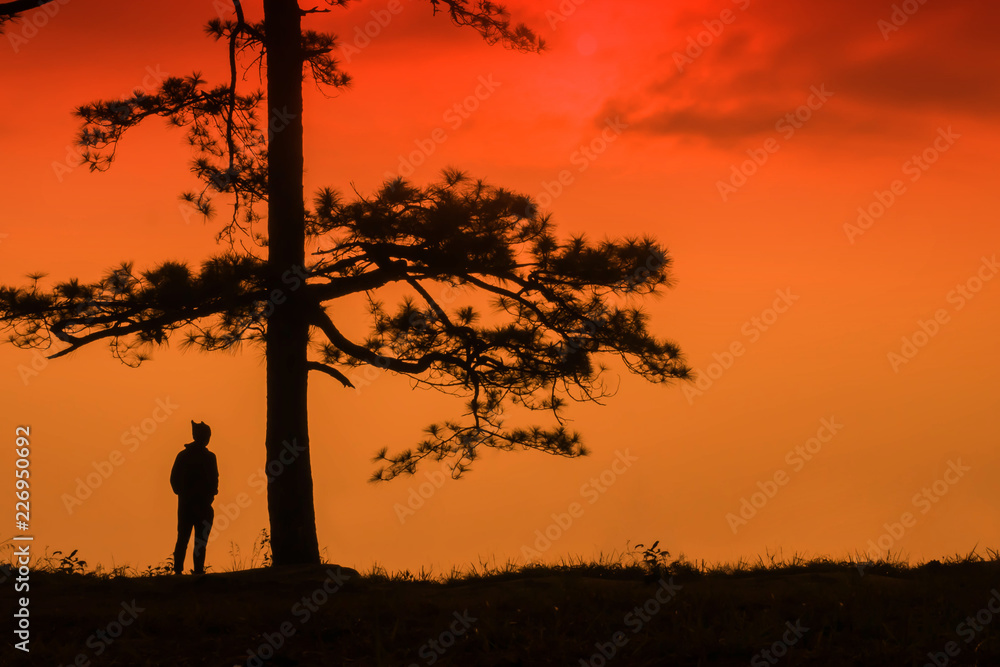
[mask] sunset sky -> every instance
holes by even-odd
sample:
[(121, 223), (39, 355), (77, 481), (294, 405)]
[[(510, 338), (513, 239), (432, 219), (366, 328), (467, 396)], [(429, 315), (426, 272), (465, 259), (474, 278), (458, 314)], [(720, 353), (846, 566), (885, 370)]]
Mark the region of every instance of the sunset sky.
[[(1000, 396), (1000, 257), (997, 114), (1000, 109), (996, 3), (985, 0), (807, 3), (779, 0), (642, 2), (518, 0), (507, 7), (548, 41), (543, 55), (512, 52), (432, 14), (427, 0), (362, 1), (306, 18), (307, 27), (336, 33), (352, 87), (328, 97), (306, 84), (306, 192), (325, 186), (367, 193), (398, 173), (424, 184), (449, 165), (540, 199), (563, 235), (656, 235), (674, 257), (676, 286), (647, 304), (654, 332), (678, 342), (700, 377), (698, 384), (651, 385), (613, 365), (608, 382), (619, 391), (602, 406), (573, 405), (568, 414), (593, 454), (572, 461), (534, 453), (486, 453), (463, 480), (443, 479), (432, 462), (412, 477), (372, 486), (370, 457), (384, 444), (396, 450), (418, 441), (426, 424), (462, 413), (462, 400), (410, 387), (407, 379), (372, 370), (355, 392), (323, 376), (310, 378), (311, 432), (319, 541), (327, 560), (350, 566), (445, 570), (485, 559), (595, 557), (656, 540), (672, 554), (718, 562), (775, 553), (842, 558), (878, 544), (917, 561), (1000, 546), (997, 415)], [(126, 136), (109, 173), (76, 168), (74, 107), (198, 70), (212, 82), (226, 82), (226, 50), (201, 29), (228, 4), (177, 0), (168, 8), (135, 2), (66, 0), (0, 35), (0, 284), (23, 284), (31, 272), (91, 281), (124, 259), (143, 267), (174, 258), (196, 263), (220, 250), (214, 239), (220, 220), (205, 222), (177, 200), (194, 183), (183, 134), (156, 120)], [(174, 549), (176, 502), (167, 481), (173, 457), (190, 438), (190, 419), (210, 423), (222, 477), (208, 564), (216, 571), (231, 568), (230, 541), (247, 550), (268, 519), (260, 474), (264, 461), (264, 366), (260, 350), (212, 355), (170, 347), (137, 369), (122, 366), (101, 343), (52, 362), (9, 345), (0, 347), (8, 471), (16, 425), (32, 426), (32, 524), (39, 546), (78, 552), (89, 564), (145, 566), (163, 561)], [(98, 468), (111, 473), (80, 502), (67, 502)], [(250, 1), (247, 16), (260, 19), (261, 5)]]

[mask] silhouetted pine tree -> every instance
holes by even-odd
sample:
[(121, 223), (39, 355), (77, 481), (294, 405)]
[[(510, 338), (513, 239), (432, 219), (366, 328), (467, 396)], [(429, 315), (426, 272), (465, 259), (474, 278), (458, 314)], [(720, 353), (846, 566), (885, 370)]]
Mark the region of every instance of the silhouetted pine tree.
[[(352, 387), (346, 371), (366, 364), (411, 377), (415, 382), (469, 397), (463, 417), (431, 425), (416, 448), (376, 454), (375, 481), (411, 473), (424, 458), (449, 461), (457, 477), (476, 459), (478, 448), (531, 449), (573, 458), (585, 453), (578, 434), (563, 427), (560, 413), (567, 399), (596, 401), (603, 395), (598, 354), (617, 353), (631, 371), (657, 383), (689, 374), (677, 347), (647, 331), (647, 316), (623, 297), (649, 295), (670, 282), (668, 253), (651, 239), (590, 242), (581, 237), (558, 241), (549, 218), (526, 197), (449, 170), (425, 188), (397, 179), (371, 194), (348, 201), (331, 189), (320, 190), (307, 208), (303, 190), (302, 84), (307, 75), (323, 86), (344, 87), (349, 80), (334, 58), (335, 36), (302, 29), (302, 18), (314, 12), (287, 0), (264, 0), (264, 22), (248, 23), (237, 0), (232, 20), (211, 20), (207, 33), (228, 45), (231, 81), (212, 87), (197, 75), (167, 78), (156, 92), (84, 105), (75, 112), (84, 122), (78, 140), (92, 169), (108, 169), (123, 132), (154, 116), (185, 129), (196, 154), (193, 167), (203, 186), (182, 196), (208, 216), (213, 212), (212, 195), (226, 194), (233, 209), (218, 233), (227, 250), (194, 268), (182, 262), (166, 262), (142, 272), (127, 262), (89, 284), (74, 279), (43, 289), (38, 275), (26, 286), (0, 288), (0, 320), (17, 346), (50, 349), (52, 359), (99, 340), (109, 340), (115, 357), (135, 366), (176, 333), (185, 344), (211, 351), (230, 349), (247, 342), (264, 345), (267, 371), (266, 462), (276, 461), (286, 442), (294, 442), (303, 452), (267, 485), (274, 564), (319, 563), (308, 436), (307, 377), (312, 370)], [(527, 27), (510, 23), (504, 10), (490, 1), (430, 0), (434, 11), (446, 11), (455, 23), (474, 27), (487, 41), (526, 51), (541, 51), (542, 43)], [(354, 294), (368, 294), (372, 329), (364, 340), (350, 340), (327, 305)], [(510, 427), (502, 421), (505, 404), (552, 412), (556, 422), (550, 427)], [(375, 299), (379, 289), (394, 285), (408, 286), (413, 295), (391, 309)], [(241, 70), (262, 72), (267, 91), (240, 92)], [(34, 2), (0, 3), (0, 18), (38, 4)], [(310, 343), (310, 330), (322, 333), (322, 340)], [(306, 244), (319, 249), (306, 257)]]

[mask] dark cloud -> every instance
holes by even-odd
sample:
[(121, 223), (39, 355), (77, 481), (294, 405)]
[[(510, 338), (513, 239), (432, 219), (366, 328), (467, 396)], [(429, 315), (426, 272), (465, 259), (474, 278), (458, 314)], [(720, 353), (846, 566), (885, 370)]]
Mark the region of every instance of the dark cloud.
[[(906, 9), (919, 8), (911, 16), (900, 12), (905, 4), (850, 0), (802, 3), (795, 0), (773, 0), (767, 3), (754, 2), (743, 12), (732, 3), (720, 2), (700, 13), (682, 12), (677, 21), (673, 39), (664, 45), (656, 72), (635, 92), (613, 96), (600, 116), (619, 112), (637, 129), (660, 135), (701, 136), (723, 144), (774, 131), (776, 121), (806, 101), (813, 85), (826, 85), (836, 96), (814, 121), (814, 131), (842, 132), (846, 129), (883, 132), (907, 126), (923, 114), (934, 111), (944, 115), (992, 117), (1000, 110), (1000, 70), (997, 66), (1000, 45), (994, 31), (1000, 17), (1000, 4), (989, 0), (942, 2), (907, 0)], [(695, 38), (728, 7), (736, 18), (698, 54), (697, 47), (685, 55), (689, 36)]]

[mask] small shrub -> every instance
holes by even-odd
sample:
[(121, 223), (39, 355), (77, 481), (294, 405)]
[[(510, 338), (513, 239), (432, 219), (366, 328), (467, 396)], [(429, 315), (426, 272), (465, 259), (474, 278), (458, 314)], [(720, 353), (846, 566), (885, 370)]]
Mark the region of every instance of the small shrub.
[(52, 557), (59, 557), (54, 569), (58, 572), (68, 574), (73, 574), (75, 573), (84, 574), (86, 571), (87, 562), (77, 557), (78, 550), (74, 550), (67, 555), (62, 552), (57, 550), (52, 553)]

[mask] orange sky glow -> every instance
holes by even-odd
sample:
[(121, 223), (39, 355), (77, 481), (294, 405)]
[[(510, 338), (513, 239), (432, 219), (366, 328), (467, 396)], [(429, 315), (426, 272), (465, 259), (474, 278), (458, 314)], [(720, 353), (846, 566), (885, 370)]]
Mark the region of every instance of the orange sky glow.
[[(397, 173), (423, 185), (449, 165), (539, 199), (563, 235), (655, 235), (673, 255), (676, 285), (647, 304), (652, 330), (677, 342), (699, 375), (698, 383), (652, 386), (612, 362), (607, 385), (618, 391), (602, 405), (574, 404), (567, 414), (593, 453), (575, 461), (533, 453), (485, 453), (464, 479), (453, 481), (432, 462), (411, 477), (373, 486), (371, 457), (383, 444), (397, 450), (418, 441), (426, 424), (462, 413), (462, 399), (410, 387), (409, 380), (374, 369), (354, 372), (356, 391), (323, 377), (310, 377), (311, 438), (319, 541), (328, 560), (354, 567), (445, 571), (480, 561), (588, 559), (656, 540), (672, 554), (718, 562), (775, 553), (841, 558), (878, 545), (916, 561), (1000, 546), (996, 419), (1000, 387), (1000, 237), (996, 155), (1000, 154), (997, 4), (988, 1), (811, 3), (728, 0), (622, 3), (609, 0), (518, 0), (507, 7), (546, 38), (549, 50), (538, 56), (487, 45), (472, 30), (454, 27), (422, 0), (365, 0), (306, 19), (308, 27), (336, 33), (352, 87), (326, 96), (309, 82), (305, 108), (307, 193), (324, 186), (366, 194)], [(177, 200), (194, 183), (183, 134), (155, 120), (125, 136), (110, 172), (94, 174), (76, 164), (74, 107), (199, 70), (209, 81), (226, 82), (226, 49), (204, 36), (203, 25), (227, 4), (177, 0), (167, 12), (144, 3), (68, 0), (0, 35), (0, 284), (24, 284), (29, 273), (91, 281), (124, 259), (145, 267), (172, 258), (196, 264), (217, 251), (218, 220), (205, 221)], [(190, 419), (210, 423), (222, 477), (208, 564), (217, 571), (231, 567), (230, 543), (246, 552), (267, 521), (264, 487), (264, 365), (260, 349), (217, 355), (166, 347), (137, 369), (124, 367), (99, 343), (57, 361), (8, 345), (0, 347), (6, 470), (10, 470), (15, 426), (32, 426), (33, 525), (39, 546), (78, 552), (89, 564), (145, 566), (163, 561), (173, 550), (176, 504), (167, 479), (174, 455), (190, 438)], [(260, 18), (260, 3), (250, 1), (247, 16)]]

